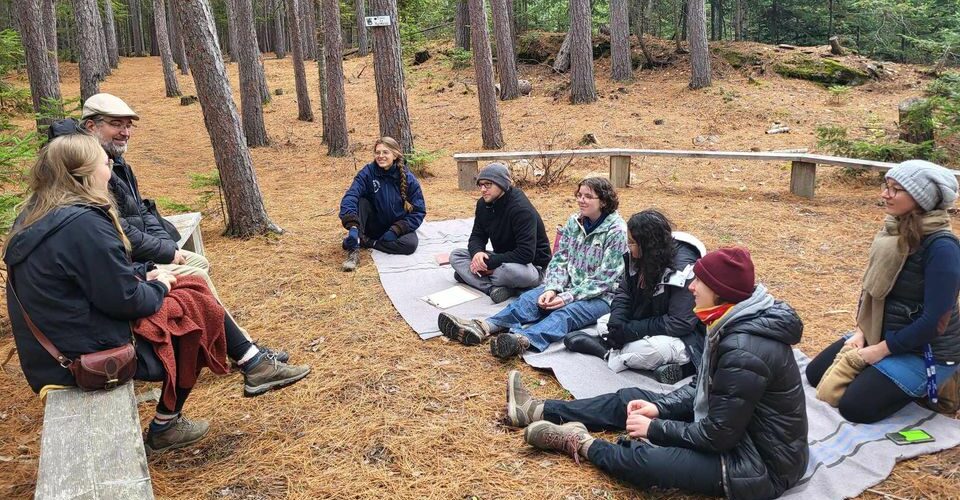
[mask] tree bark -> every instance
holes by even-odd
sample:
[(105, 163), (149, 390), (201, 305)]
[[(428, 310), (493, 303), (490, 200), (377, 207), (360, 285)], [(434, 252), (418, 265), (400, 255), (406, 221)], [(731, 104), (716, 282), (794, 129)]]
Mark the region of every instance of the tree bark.
[(233, 99), (229, 82), (216, 38), (213, 14), (204, 0), (177, 0), (180, 4), (178, 14), (180, 32), (186, 46), (199, 100), (204, 116), (204, 120), (213, 148), (215, 160), (220, 176), (228, 217), (226, 234), (237, 237), (248, 237), (269, 232), (282, 232), (280, 228), (273, 224), (266, 213), (252, 160)]
[(154, 0), (154, 21), (156, 29), (155, 31), (163, 69), (166, 95), (168, 97), (179, 97), (181, 93), (176, 75), (176, 71), (167, 31), (166, 20), (166, 11), (164, 0)]
[(129, 20), (132, 32), (133, 54), (136, 57), (144, 56), (145, 52), (141, 13), (140, 0), (129, 0)]
[(468, 0), (458, 0), (456, 7), (455, 16), (454, 38), (455, 46), (465, 51), (469, 51), (471, 46), (470, 33), (470, 15), (469, 11)]
[(339, 11), (339, 0), (323, 0), (322, 7), (325, 27), (324, 31), (325, 61), (327, 82), (326, 82), (328, 122), (329, 129), (326, 134), (329, 156), (344, 156), (348, 154), (349, 141), (347, 128), (344, 80), (342, 61), (342, 52), (341, 29)]
[[(303, 3), (303, 15), (304, 33), (316, 33), (316, 14), (317, 10), (315, 0), (305, 0)], [(316, 36), (304, 36), (305, 45), (304, 50), (304, 57), (310, 59), (317, 60), (317, 40)], [(338, 8), (336, 21), (338, 26), (340, 25), (339, 14)], [(323, 10), (323, 4), (321, 4), (321, 10)], [(342, 40), (340, 45), (342, 51)]]
[(370, 33), (373, 52), (373, 61), (378, 110), (380, 136), (388, 136), (397, 140), (406, 154), (413, 151), (413, 138), (408, 110), (401, 51), (399, 28), (399, 19), (395, 0), (370, 0), (370, 14), (378, 16), (388, 15), (391, 19), (391, 26), (371, 28)]
[(51, 69), (59, 82), (59, 66), (57, 44), (57, 27), (56, 8), (54, 0), (43, 0), (41, 6), (41, 13), (43, 18), (43, 22), (46, 44)]
[[(302, 121), (313, 121), (314, 117), (310, 101), (307, 85), (302, 49), (301, 34), (299, 30), (300, 25), (298, 0), (286, 0), (286, 6), (287, 24), (290, 30), (293, 63), (294, 67), (298, 109), (298, 119)], [(277, 32), (277, 39), (282, 38), (282, 32)]]
[(511, 100), (520, 97), (516, 62), (510, 17), (507, 8), (506, 0), (490, 0), (490, 5), (494, 20), (494, 34), (496, 39), (497, 59), (497, 67), (500, 84), (500, 99), (505, 100)]
[(14, 0), (14, 6), (24, 51), (34, 111), (38, 114), (37, 123), (38, 129), (49, 125), (54, 120), (63, 116), (63, 108), (58, 77), (51, 66), (46, 40), (43, 31), (43, 18), (38, 0)]
[(594, 78), (593, 63), (592, 38), (590, 0), (570, 0), (569, 4), (570, 20), (570, 71), (571, 75), (570, 96), (571, 104), (582, 104), (591, 103), (597, 100)]
[(269, 145), (269, 138), (265, 128), (263, 116), (263, 103), (261, 75), (262, 69), (259, 58), (259, 50), (255, 33), (252, 4), (251, 0), (234, 0), (234, 6), (235, 24), (237, 35), (236, 43), (239, 60), (240, 90), (241, 98), (242, 122), (248, 146), (257, 147)]
[(117, 68), (119, 63), (119, 54), (115, 20), (112, 3), (110, 0), (104, 0), (104, 10), (102, 18), (108, 62), (111, 68)]
[[(629, 35), (628, 0), (610, 0), (611, 60), (611, 78), (615, 81), (629, 81), (632, 77), (632, 65)], [(642, 36), (642, 33), (637, 35)]]
[(368, 55), (369, 51), (369, 44), (367, 31), (364, 20), (366, 14), (365, 1), (363, 0), (355, 0), (355, 11), (357, 30), (357, 37), (356, 37), (359, 56), (364, 57)]
[(689, 89), (698, 89), (711, 85), (711, 63), (707, 39), (705, 5), (704, 0), (688, 0), (687, 22), (688, 32), (688, 42), (690, 50), (690, 56), (692, 71)]
[(167, 3), (168, 11), (168, 19), (171, 21), (167, 24), (173, 35), (171, 40), (173, 53), (175, 61), (179, 68), (182, 75), (189, 75), (190, 71), (183, 40), (178, 24), (179, 12), (178, 0), (171, 0)]
[(228, 50), (230, 57), (230, 62), (238, 62), (239, 58), (238, 47), (239, 46), (238, 39), (236, 15), (237, 7), (236, 5), (239, 0), (224, 0), (226, 12), (228, 32)]
[(79, 61), (81, 94), (81, 103), (91, 96), (99, 92), (99, 82), (104, 79), (103, 68), (103, 58), (100, 52), (100, 45), (98, 25), (94, 12), (97, 7), (96, 0), (73, 0), (74, 12), (77, 25), (77, 38), (80, 55)]
[[(274, 5), (273, 9), (274, 23), (274, 51), (277, 59), (282, 59), (286, 57), (286, 39), (284, 27), (284, 12), (286, 11), (287, 22), (288, 26), (292, 17), (289, 12), (289, 5), (285, 8), (283, 0), (273, 0)], [(299, 31), (291, 29), (291, 39), (295, 32), (299, 38)]]
[[(327, 133), (329, 129), (329, 118), (326, 89), (327, 87), (327, 73), (325, 65), (325, 59), (326, 49), (322, 33), (324, 33), (325, 22), (323, 9), (320, 9), (318, 19), (318, 29), (317, 33), (304, 35), (309, 36), (314, 36), (317, 40), (318, 62), (318, 79), (319, 89), (322, 132), (322, 144), (327, 144)], [(304, 1), (313, 1), (311, 0), (301, 0)]]
[(570, 67), (570, 46), (571, 38), (569, 30), (562, 43), (554, 60), (553, 69), (555, 72), (564, 73), (568, 71)]
[(483, 149), (500, 149), (504, 145), (499, 116), (493, 77), (492, 59), (483, 0), (469, 0), (471, 39), (479, 102)]

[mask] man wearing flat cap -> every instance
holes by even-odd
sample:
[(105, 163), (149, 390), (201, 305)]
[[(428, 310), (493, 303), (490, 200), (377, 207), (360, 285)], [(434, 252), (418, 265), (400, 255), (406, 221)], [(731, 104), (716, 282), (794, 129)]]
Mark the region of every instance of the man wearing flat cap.
[[(480, 190), (481, 198), (477, 201), (474, 224), (467, 248), (454, 250), (450, 255), (450, 264), (454, 268), (456, 279), (489, 295), (495, 304), (503, 302), (519, 291), (540, 285), (543, 271), (551, 259), (551, 252), (542, 218), (520, 188), (513, 186), (509, 170), (501, 163), (491, 163), (481, 170), (477, 177), (477, 185)], [(492, 245), (493, 251), (486, 250), (488, 242)]]

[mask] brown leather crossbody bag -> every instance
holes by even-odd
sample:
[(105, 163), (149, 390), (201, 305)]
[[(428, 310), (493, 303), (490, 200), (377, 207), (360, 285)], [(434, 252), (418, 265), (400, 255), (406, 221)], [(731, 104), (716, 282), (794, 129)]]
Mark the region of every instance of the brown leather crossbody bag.
[(79, 388), (85, 391), (104, 390), (111, 390), (125, 383), (133, 378), (137, 367), (135, 347), (131, 336), (131, 342), (122, 346), (106, 350), (81, 355), (76, 359), (72, 360), (63, 355), (43, 333), (38, 329), (21, 303), (14, 289), (12, 270), (8, 273), (8, 277), (11, 281), (11, 292), (21, 311), (28, 327), (36, 339), (47, 352), (64, 368), (69, 370), (75, 378), (76, 384)]

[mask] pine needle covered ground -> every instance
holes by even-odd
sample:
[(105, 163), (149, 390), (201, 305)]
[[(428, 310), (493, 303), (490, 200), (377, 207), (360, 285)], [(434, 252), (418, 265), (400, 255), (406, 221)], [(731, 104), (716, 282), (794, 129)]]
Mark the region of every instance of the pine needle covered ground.
[[(372, 60), (351, 58), (344, 63), (352, 157), (326, 158), (318, 124), (297, 122), (291, 60), (265, 60), (270, 88), (285, 88), (264, 110), (273, 145), (252, 151), (270, 217), (286, 230), (283, 235), (242, 240), (225, 239), (217, 198), (191, 187), (191, 174), (208, 174), (215, 168), (199, 105), (181, 107), (177, 99), (164, 99), (159, 58), (125, 59), (101, 89), (122, 97), (141, 114), (128, 156), (146, 196), (205, 210), (204, 239), (219, 291), (239, 321), (266, 345), (288, 349), (295, 361), (313, 365), (312, 375), (292, 388), (251, 399), (242, 398), (240, 376), (203, 376), (186, 407), (188, 416), (212, 420), (211, 434), (197, 445), (149, 461), (158, 498), (258, 499), (263, 498), (681, 498), (675, 491), (640, 493), (568, 458), (527, 449), (519, 433), (500, 424), (507, 370), (519, 367), (541, 397), (564, 398), (565, 392), (548, 373), (537, 372), (519, 361), (500, 363), (484, 347), (467, 348), (438, 339), (421, 342), (388, 302), (367, 254), (357, 273), (342, 274), (338, 202), (357, 169), (370, 160), (377, 124)], [(698, 235), (710, 247), (739, 244), (751, 249), (761, 281), (799, 311), (807, 327), (800, 348), (813, 355), (850, 327), (868, 245), (881, 220), (876, 174), (854, 177), (823, 167), (814, 201), (789, 195), (789, 168), (786, 164), (634, 158), (632, 187), (619, 192), (624, 216), (653, 205), (665, 211), (681, 230)], [(533, 81), (533, 96), (499, 104), (507, 150), (532, 150), (554, 141), (556, 148), (575, 147), (585, 133), (595, 134), (601, 146), (692, 149), (695, 136), (716, 135), (714, 148), (726, 150), (814, 148), (816, 125), (835, 124), (854, 130), (871, 122), (894, 128), (898, 101), (921, 92), (925, 82), (911, 66), (897, 66), (894, 78), (854, 88), (838, 106), (826, 89), (808, 82), (784, 79), (769, 71), (751, 78), (716, 57), (715, 85), (696, 93), (686, 89), (687, 63), (638, 73), (633, 84), (612, 84), (606, 58), (596, 68), (600, 102), (584, 107), (570, 106), (561, 90), (567, 80), (542, 66), (521, 66), (522, 77)], [(480, 149), (479, 118), (472, 69), (453, 71), (447, 58), (437, 55), (424, 65), (407, 69), (409, 103), (417, 148), (441, 153), (428, 167), (436, 176), (423, 181), (429, 221), (471, 216), (475, 194), (457, 191), (453, 153)], [(26, 385), (15, 359), (0, 374), (0, 498), (31, 497), (38, 463), (42, 406)], [(899, 464), (891, 476), (863, 498), (957, 498), (960, 490), (960, 449)], [(551, 228), (575, 210), (571, 184), (527, 192)], [(579, 161), (570, 166), (573, 178), (608, 170), (605, 159)], [(61, 64), (66, 95), (78, 90), (77, 66)], [(315, 62), (307, 66), (314, 106), (318, 106)], [(765, 135), (773, 121), (790, 126), (790, 134)], [(13, 347), (7, 321), (0, 354)], [(192, 79), (180, 77), (185, 93), (193, 93)], [(769, 50), (764, 45), (738, 44), (742, 50)], [(152, 405), (140, 406), (143, 421), (152, 416)], [(228, 66), (235, 92), (237, 65)]]

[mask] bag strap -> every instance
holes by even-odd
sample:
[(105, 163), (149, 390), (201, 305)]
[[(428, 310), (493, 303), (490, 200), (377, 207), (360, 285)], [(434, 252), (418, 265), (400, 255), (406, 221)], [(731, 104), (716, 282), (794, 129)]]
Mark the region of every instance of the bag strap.
[(8, 279), (10, 282), (10, 290), (22, 313), (24, 319), (28, 327), (36, 339), (47, 352), (58, 361), (62, 367), (67, 368), (74, 362), (61, 353), (53, 344), (36, 326), (22, 304), (15, 290), (15, 284), (13, 278), (13, 269), (11, 268), (8, 273)]

